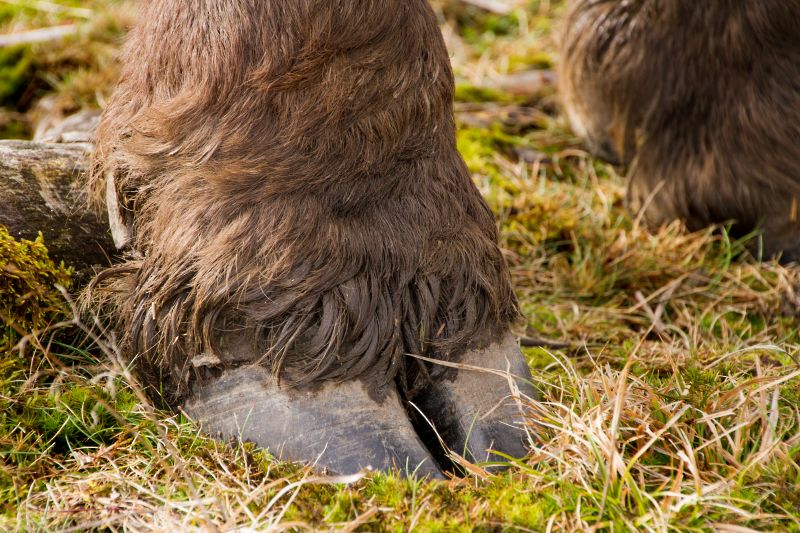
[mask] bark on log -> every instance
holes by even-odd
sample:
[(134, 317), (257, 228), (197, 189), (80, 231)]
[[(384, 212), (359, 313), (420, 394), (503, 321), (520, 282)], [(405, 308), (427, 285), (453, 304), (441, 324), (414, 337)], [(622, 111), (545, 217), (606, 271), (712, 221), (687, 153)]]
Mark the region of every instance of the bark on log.
[(0, 224), (5, 225), (15, 238), (34, 239), (40, 231), (44, 234), (45, 243), (54, 259), (61, 260), (85, 273), (91, 265), (109, 265), (116, 253), (106, 216), (89, 208), (83, 186), (92, 147), (91, 143), (49, 143), (18, 141), (0, 141)]

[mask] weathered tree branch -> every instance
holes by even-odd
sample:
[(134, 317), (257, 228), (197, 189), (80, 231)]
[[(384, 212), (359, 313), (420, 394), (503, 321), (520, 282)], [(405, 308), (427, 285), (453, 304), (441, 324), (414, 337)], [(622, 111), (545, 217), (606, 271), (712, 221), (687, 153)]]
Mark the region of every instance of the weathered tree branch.
[(19, 141), (0, 141), (0, 221), (15, 238), (34, 239), (41, 230), (52, 257), (84, 270), (93, 265), (108, 265), (112, 256), (116, 253), (106, 217), (89, 208), (84, 191), (84, 180), (92, 147), (91, 143), (50, 143)]
[(68, 36), (76, 34), (79, 29), (77, 25), (71, 24), (30, 30), (12, 34), (0, 35), (0, 47), (39, 43), (63, 39)]
[(514, 7), (511, 3), (501, 0), (462, 0), (462, 2), (496, 14), (505, 15), (511, 13)]

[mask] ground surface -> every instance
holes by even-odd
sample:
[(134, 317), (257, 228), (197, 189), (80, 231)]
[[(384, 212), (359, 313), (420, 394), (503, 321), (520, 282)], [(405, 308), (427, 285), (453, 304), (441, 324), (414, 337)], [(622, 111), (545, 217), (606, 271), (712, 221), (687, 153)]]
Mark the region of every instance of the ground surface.
[[(0, 314), (6, 326), (0, 330), (0, 530), (55, 530), (326, 529), (395, 531), (512, 530), (800, 530), (800, 362), (798, 271), (754, 259), (719, 232), (687, 233), (676, 224), (651, 235), (624, 209), (625, 174), (589, 157), (567, 129), (551, 85), (535, 87), (510, 74), (533, 69), (551, 69), (557, 60), (552, 40), (561, 2), (523, 1), (508, 15), (494, 15), (454, 0), (435, 2), (458, 77), (459, 146), (479, 186), (496, 214), (502, 241), (531, 334), (567, 342), (566, 349), (526, 348), (542, 398), (531, 406), (530, 428), (538, 437), (528, 458), (501, 475), (489, 476), (476, 464), (465, 478), (433, 483), (380, 474), (333, 484), (300, 467), (273, 462), (268, 455), (250, 447), (227, 445), (203, 438), (189, 421), (149, 407), (126, 368), (109, 354), (107, 338), (86, 339), (53, 286), (66, 284), (70, 273), (47, 262), (40, 245), (13, 242), (0, 231)], [(69, 40), (0, 49), (0, 129), (4, 137), (28, 137), (43, 115), (99, 105), (111, 91), (116, 73), (114, 55), (131, 14), (130, 5), (111, 0), (69, 1), (0, 0), (0, 34), (73, 22), (80, 32)], [(22, 336), (33, 332), (22, 355), (15, 347)]]

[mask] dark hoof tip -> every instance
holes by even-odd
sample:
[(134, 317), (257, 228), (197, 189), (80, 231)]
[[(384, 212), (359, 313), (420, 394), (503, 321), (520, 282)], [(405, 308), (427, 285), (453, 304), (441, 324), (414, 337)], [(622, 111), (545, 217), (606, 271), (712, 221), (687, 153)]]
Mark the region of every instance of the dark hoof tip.
[(488, 347), (465, 353), (459, 362), (462, 366), (451, 379), (444, 379), (414, 400), (427, 420), (433, 424), (433, 429), (448, 449), (473, 463), (498, 463), (485, 468), (491, 472), (503, 469), (510, 463), (509, 459), (523, 459), (529, 451), (529, 433), (525, 430), (526, 416), (525, 398), (536, 398), (529, 369), (515, 338), (509, 333)]

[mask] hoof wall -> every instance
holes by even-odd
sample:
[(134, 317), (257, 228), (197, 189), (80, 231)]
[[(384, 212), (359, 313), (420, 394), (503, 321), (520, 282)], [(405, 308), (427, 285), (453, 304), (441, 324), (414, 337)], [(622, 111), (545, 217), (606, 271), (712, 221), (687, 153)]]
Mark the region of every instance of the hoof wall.
[(532, 379), (529, 368), (514, 337), (508, 332), (498, 341), (485, 348), (469, 351), (458, 362), (466, 367), (461, 368), (449, 379), (445, 378), (425, 392), (423, 396), (416, 398), (415, 403), (430, 421), (448, 448), (472, 462), (508, 461), (507, 457), (522, 458), (527, 454), (529, 437), (525, 427), (525, 398), (536, 398), (536, 393), (531, 383)]
[[(354, 474), (365, 469), (387, 471), (397, 467), (403, 474), (440, 479), (445, 477), (429, 449), (439, 450), (439, 442), (422, 427), (431, 447), (427, 448), (416, 431), (395, 387), (390, 386), (373, 395), (363, 382), (357, 380), (306, 387), (291, 387), (279, 383), (268, 371), (258, 366), (241, 366), (196, 389), (183, 407), (189, 416), (200, 422), (205, 432), (214, 436), (253, 442), (282, 460), (309, 462), (317, 469), (340, 475)], [(509, 332), (487, 347), (466, 352), (458, 362), (463, 366), (416, 397), (414, 403), (431, 423), (447, 448), (473, 462), (507, 462), (508, 458), (522, 458), (527, 454), (529, 437), (525, 427), (525, 400), (535, 397), (530, 371), (514, 337)]]
[(380, 402), (372, 397), (364, 384), (358, 380), (341, 383), (330, 383), (310, 388), (291, 388), (278, 384), (276, 379), (261, 367), (245, 366), (227, 372), (214, 381), (196, 391), (184, 407), (187, 414), (200, 422), (205, 432), (213, 435), (253, 442), (283, 460), (311, 462), (317, 468), (341, 475), (353, 474), (365, 469), (383, 471), (398, 468), (405, 473), (434, 478), (444, 478), (437, 464), (417, 435), (393, 387), (382, 392)]

